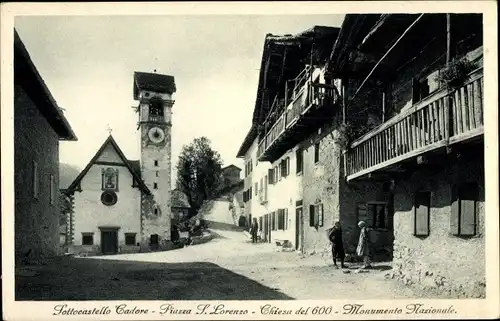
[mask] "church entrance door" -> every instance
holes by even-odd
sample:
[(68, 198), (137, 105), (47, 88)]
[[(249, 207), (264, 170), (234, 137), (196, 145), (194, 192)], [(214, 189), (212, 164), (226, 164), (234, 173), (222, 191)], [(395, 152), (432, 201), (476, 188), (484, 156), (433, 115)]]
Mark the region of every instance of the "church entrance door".
[(112, 228), (114, 229), (108, 228), (110, 229), (101, 229), (101, 249), (103, 254), (114, 254), (118, 253), (118, 229), (116, 228)]

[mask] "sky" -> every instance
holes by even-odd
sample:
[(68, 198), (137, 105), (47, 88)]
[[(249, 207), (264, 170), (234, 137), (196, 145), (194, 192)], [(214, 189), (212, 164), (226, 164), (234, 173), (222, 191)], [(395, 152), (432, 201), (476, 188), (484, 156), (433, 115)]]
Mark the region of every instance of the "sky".
[(265, 35), (269, 33), (276, 34), (296, 34), (315, 25), (340, 26), (345, 15), (248, 15), (204, 16), (185, 15), (181, 16), (23, 16), (15, 18), (15, 26), (38, 70), (58, 104), (63, 110), (78, 138), (77, 142), (60, 142), (60, 162), (70, 164), (83, 169), (109, 135), (108, 126), (112, 129), (112, 134), (128, 159), (140, 159), (139, 138), (137, 128), (137, 115), (132, 108), (138, 104), (133, 99), (133, 71), (152, 72), (174, 76), (177, 88), (172, 119), (172, 169), (175, 178), (175, 165), (183, 145), (188, 144), (197, 137), (206, 136), (211, 140), (212, 147), (220, 153), (225, 166), (232, 164), (242, 167), (242, 161), (235, 156), (250, 126), (256, 97), (260, 64)]

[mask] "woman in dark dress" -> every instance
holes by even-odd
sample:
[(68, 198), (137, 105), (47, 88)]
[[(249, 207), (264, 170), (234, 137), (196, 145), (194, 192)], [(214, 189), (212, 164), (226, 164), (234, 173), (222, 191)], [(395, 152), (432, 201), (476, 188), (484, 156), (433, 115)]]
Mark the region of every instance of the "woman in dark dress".
[(334, 265), (337, 269), (338, 268), (337, 263), (337, 259), (340, 259), (341, 263), (341, 268), (347, 268), (344, 264), (345, 254), (342, 237), (342, 231), (341, 227), (340, 222), (337, 221), (334, 225), (330, 232), (330, 236), (329, 238), (332, 244), (332, 254)]

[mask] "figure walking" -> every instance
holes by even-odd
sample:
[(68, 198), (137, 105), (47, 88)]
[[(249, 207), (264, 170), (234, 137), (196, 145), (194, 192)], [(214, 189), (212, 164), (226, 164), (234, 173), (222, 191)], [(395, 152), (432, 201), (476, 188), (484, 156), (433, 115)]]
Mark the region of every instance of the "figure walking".
[(356, 252), (358, 256), (362, 256), (363, 258), (363, 268), (366, 269), (371, 268), (371, 264), (369, 255), (370, 255), (368, 232), (366, 227), (366, 223), (364, 221), (360, 221), (358, 224), (361, 230), (358, 244)]
[(337, 259), (339, 259), (341, 263), (341, 268), (347, 268), (344, 264), (345, 254), (342, 236), (342, 230), (341, 225), (339, 221), (337, 221), (332, 228), (329, 233), (329, 238), (332, 244), (332, 255), (333, 261), (335, 268), (338, 268), (337, 263)]
[(257, 236), (259, 228), (256, 217), (254, 218), (252, 223), (250, 231), (252, 239), (252, 243), (257, 243)]

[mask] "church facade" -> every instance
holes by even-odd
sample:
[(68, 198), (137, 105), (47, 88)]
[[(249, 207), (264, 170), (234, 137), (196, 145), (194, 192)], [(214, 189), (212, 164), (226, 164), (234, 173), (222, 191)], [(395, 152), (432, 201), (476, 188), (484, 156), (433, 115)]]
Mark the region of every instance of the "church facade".
[(72, 203), (72, 210), (67, 216), (67, 250), (74, 253), (109, 254), (163, 250), (170, 249), (171, 217), (171, 111), (174, 102), (172, 96), (176, 90), (173, 76), (136, 72), (134, 76), (134, 99), (140, 103), (136, 108), (139, 120), (138, 125), (140, 144), (140, 160), (128, 160), (113, 137), (109, 136), (85, 168), (65, 191)]

